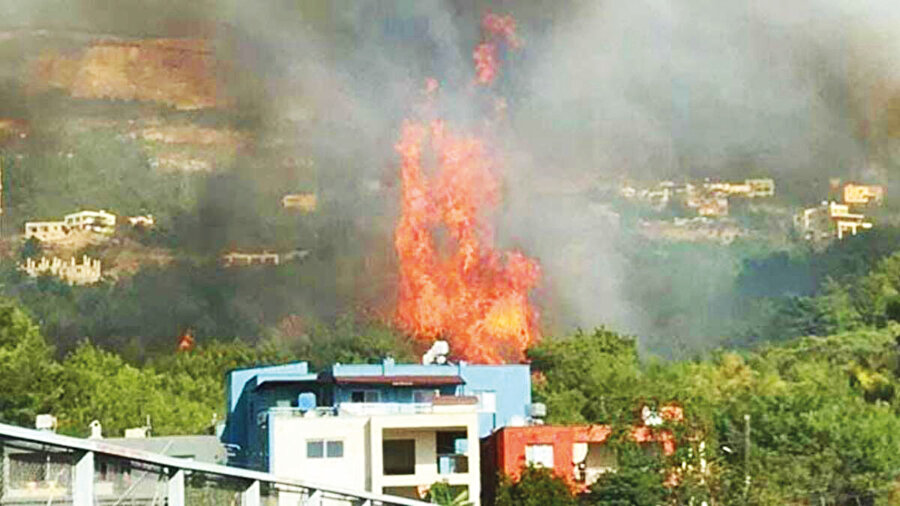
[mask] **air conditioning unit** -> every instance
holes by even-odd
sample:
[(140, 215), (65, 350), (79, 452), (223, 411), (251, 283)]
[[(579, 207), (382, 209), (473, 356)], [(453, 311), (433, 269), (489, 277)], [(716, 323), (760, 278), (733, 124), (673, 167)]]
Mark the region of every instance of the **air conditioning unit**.
[(36, 416), (35, 423), (35, 427), (37, 430), (50, 431), (55, 431), (58, 425), (58, 421), (56, 417), (51, 414), (40, 414)]
[(531, 418), (542, 418), (546, 417), (547, 413), (547, 409), (545, 404), (541, 403), (533, 403), (529, 405), (528, 413)]

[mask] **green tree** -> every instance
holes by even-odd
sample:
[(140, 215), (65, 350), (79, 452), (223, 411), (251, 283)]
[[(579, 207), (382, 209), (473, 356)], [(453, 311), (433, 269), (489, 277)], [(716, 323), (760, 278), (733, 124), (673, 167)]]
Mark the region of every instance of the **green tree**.
[(663, 461), (657, 455), (649, 455), (635, 443), (627, 443), (619, 446), (617, 470), (613, 472), (604, 473), (592, 486), (581, 502), (585, 505), (622, 506), (656, 506), (663, 503), (668, 493), (667, 488), (663, 485), (665, 472)]
[(43, 247), (40, 241), (36, 237), (31, 237), (24, 242), (20, 250), (20, 257), (23, 261), (29, 258), (39, 258), (43, 253)]
[(564, 480), (555, 475), (550, 469), (529, 466), (523, 469), (521, 475), (517, 481), (513, 481), (507, 477), (502, 477), (496, 493), (495, 506), (574, 506), (578, 503)]
[(639, 374), (639, 362), (635, 340), (620, 335), (601, 327), (590, 333), (579, 330), (572, 336), (546, 339), (528, 351), (533, 369), (545, 378), (536, 382), (535, 396), (548, 407), (548, 420), (552, 423), (581, 422), (607, 423), (633, 409), (633, 388)]
[(460, 487), (450, 485), (445, 482), (435, 482), (429, 489), (428, 493), (425, 498), (426, 501), (443, 506), (471, 506), (473, 503), (469, 501), (468, 491), (463, 486), (461, 491)]
[(42, 337), (37, 327), (21, 309), (12, 302), (4, 298), (0, 302), (0, 380), (3, 386), (0, 396), (0, 421), (28, 426), (33, 425), (35, 414), (50, 412), (61, 392), (58, 382), (59, 366), (53, 359), (53, 350)]

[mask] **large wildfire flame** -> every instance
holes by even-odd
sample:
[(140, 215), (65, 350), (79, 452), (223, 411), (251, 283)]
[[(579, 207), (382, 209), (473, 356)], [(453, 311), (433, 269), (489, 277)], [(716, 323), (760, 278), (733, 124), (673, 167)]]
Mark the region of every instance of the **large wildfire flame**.
[[(540, 269), (535, 261), (518, 252), (501, 253), (494, 248), (491, 228), (484, 220), (484, 215), (499, 204), (499, 184), (483, 141), (473, 136), (453, 132), (442, 119), (427, 122), (407, 120), (396, 148), (401, 156), (402, 214), (395, 231), (395, 245), (400, 265), (400, 283), (396, 320), (403, 330), (424, 341), (442, 338), (450, 341), (455, 355), (477, 363), (515, 362), (524, 358), (524, 350), (539, 337), (537, 311), (529, 304), (528, 293), (539, 281)], [(515, 36), (515, 22), (511, 17), (488, 14), (482, 22), (486, 38), (474, 51), (477, 84), (490, 85), (498, 74), (497, 43), (502, 41), (512, 48), (520, 45)], [(426, 90), (431, 97), (438, 89), (436, 80), (428, 80)]]

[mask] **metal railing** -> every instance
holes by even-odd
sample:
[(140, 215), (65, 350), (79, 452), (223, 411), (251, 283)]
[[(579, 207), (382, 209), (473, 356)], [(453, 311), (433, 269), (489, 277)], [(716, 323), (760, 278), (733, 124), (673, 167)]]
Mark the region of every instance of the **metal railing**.
[(320, 506), (331, 505), (375, 506), (419, 506), (428, 504), (417, 500), (311, 483), (261, 472), (183, 459), (126, 448), (98, 440), (74, 438), (0, 423), (0, 505), (27, 505), (31, 504), (84, 506), (105, 505), (166, 505), (170, 506), (203, 505), (263, 506), (274, 505)]

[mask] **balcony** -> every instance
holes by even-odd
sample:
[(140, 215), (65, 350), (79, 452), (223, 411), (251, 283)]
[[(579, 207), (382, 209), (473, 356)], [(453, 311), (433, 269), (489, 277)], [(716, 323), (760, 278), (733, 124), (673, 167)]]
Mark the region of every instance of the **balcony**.
[(468, 457), (464, 454), (439, 454), (437, 457), (437, 462), (438, 474), (445, 474), (468, 473)]

